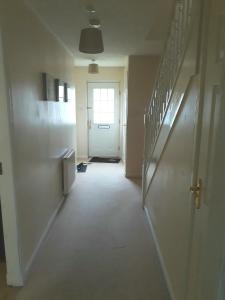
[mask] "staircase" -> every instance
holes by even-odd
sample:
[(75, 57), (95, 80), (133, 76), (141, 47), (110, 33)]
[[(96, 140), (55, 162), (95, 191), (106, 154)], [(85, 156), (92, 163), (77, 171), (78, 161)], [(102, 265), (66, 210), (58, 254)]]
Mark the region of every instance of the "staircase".
[[(176, 116), (176, 114), (182, 102), (183, 96), (182, 89), (178, 92), (176, 89), (181, 71), (181, 67), (184, 66), (184, 60), (186, 52), (190, 43), (191, 31), (194, 25), (193, 16), (196, 12), (196, 8), (193, 4), (193, 0), (180, 0), (175, 2), (174, 14), (172, 19), (171, 26), (165, 46), (164, 53), (162, 57), (161, 62), (155, 83), (154, 91), (146, 108), (145, 119), (145, 144), (143, 168), (143, 176), (144, 180), (143, 185), (143, 196), (144, 198), (148, 189), (157, 166), (157, 162), (162, 152)], [(188, 67), (182, 68), (182, 73), (184, 69), (183, 79), (185, 76), (186, 78), (183, 83), (179, 83), (179, 86), (186, 88), (191, 76), (195, 74), (196, 62), (190, 62)], [(197, 47), (191, 51), (197, 52)]]

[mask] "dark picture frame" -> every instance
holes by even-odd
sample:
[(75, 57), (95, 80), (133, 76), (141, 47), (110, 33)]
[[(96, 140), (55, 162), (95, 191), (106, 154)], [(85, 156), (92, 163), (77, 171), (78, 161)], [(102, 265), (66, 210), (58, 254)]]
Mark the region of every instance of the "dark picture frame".
[(68, 83), (64, 83), (64, 94), (65, 92), (64, 97), (64, 102), (68, 102), (69, 100), (69, 88), (70, 88)]
[(54, 79), (51, 75), (46, 73), (42, 73), (42, 77), (43, 95), (43, 100), (46, 101), (55, 101), (55, 88)]
[(67, 83), (65, 83), (65, 99), (64, 101), (66, 102), (73, 101), (75, 97), (75, 90), (74, 86), (71, 85)]
[(55, 79), (55, 98), (57, 102), (64, 102), (65, 100), (65, 85), (64, 81), (63, 81), (59, 79)]

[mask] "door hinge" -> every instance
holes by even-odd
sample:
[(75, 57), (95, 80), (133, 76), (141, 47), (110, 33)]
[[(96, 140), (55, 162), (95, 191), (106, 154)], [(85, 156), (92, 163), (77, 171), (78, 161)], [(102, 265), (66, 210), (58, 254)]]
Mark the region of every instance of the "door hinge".
[(190, 191), (191, 191), (194, 197), (195, 207), (196, 209), (200, 209), (201, 205), (201, 201), (202, 185), (202, 180), (200, 179), (198, 179), (197, 185), (193, 186), (190, 187)]
[(2, 162), (0, 162), (0, 175), (3, 175), (3, 171)]

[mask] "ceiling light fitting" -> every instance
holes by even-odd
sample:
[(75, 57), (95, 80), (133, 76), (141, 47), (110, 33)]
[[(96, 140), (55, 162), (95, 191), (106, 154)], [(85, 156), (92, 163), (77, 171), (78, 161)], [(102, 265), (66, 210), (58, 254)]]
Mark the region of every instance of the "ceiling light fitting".
[(86, 10), (89, 14), (93, 14), (97, 12), (96, 11), (93, 6), (88, 6), (87, 5)]
[(89, 20), (89, 26), (93, 28), (100, 28), (101, 26), (100, 21), (98, 19), (94, 18), (93, 18)]
[(88, 73), (91, 74), (95, 74), (99, 73), (99, 67), (97, 63), (95, 63), (95, 59), (94, 61), (93, 59), (91, 64), (89, 64), (88, 69)]
[[(81, 30), (79, 46), (79, 51), (83, 53), (91, 54), (95, 54), (104, 52), (103, 40), (102, 36), (102, 32), (100, 29), (101, 25), (99, 20), (95, 18), (90, 18), (89, 23), (89, 27), (85, 28)], [(92, 10), (88, 10), (88, 12), (95, 12), (95, 11), (92, 7)]]

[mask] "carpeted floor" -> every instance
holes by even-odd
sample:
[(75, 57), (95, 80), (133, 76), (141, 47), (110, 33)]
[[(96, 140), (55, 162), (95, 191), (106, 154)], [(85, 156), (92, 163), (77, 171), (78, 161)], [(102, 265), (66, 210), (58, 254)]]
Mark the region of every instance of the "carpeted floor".
[(87, 172), (77, 174), (76, 182), (69, 198), (65, 203), (52, 228), (48, 238), (42, 247), (36, 259), (25, 287), (19, 290), (15, 297), (7, 296), (6, 300), (48, 300), (52, 299), (57, 300), (169, 300), (168, 294), (153, 241), (144, 212), (141, 207), (141, 192), (139, 183), (124, 178), (122, 164), (106, 164), (96, 163), (88, 166)]

